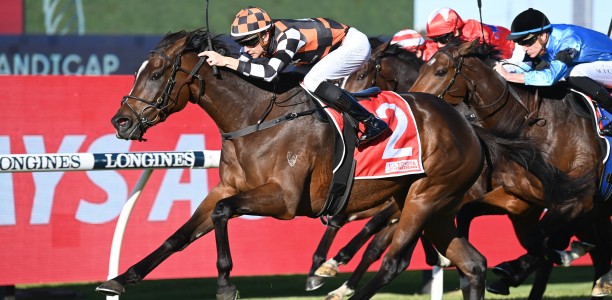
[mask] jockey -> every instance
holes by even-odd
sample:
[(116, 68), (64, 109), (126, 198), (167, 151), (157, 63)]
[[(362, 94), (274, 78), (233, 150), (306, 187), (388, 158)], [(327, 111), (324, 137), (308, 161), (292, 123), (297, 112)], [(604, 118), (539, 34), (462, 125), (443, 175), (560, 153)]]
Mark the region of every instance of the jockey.
[(510, 32), (508, 29), (501, 26), (496, 26), (483, 24), (476, 20), (463, 20), (456, 11), (450, 8), (442, 8), (433, 12), (429, 15), (426, 27), (428, 37), (437, 43), (440, 48), (444, 47), (453, 37), (459, 37), (466, 41), (472, 41), (478, 38), (482, 41), (484, 32), (484, 39), (486, 43), (491, 45), (500, 51), (502, 58), (516, 64), (520, 63), (524, 58), (524, 53), (521, 51), (515, 51), (515, 46), (513, 42), (504, 39)]
[[(346, 77), (361, 67), (370, 56), (371, 48), (367, 36), (356, 29), (326, 18), (294, 19), (281, 19), (272, 21), (268, 14), (260, 8), (248, 7), (238, 12), (231, 26), (231, 35), (240, 44), (242, 56), (238, 59), (222, 55), (213, 51), (203, 51), (198, 56), (206, 56), (208, 64), (230, 68), (248, 76), (256, 77), (270, 82), (291, 64), (312, 66), (304, 78), (303, 82), (306, 89), (316, 95), (327, 104), (340, 111), (348, 114), (365, 125), (365, 130), (359, 139), (360, 144), (365, 144), (379, 137), (389, 129), (386, 123), (364, 108), (351, 94), (328, 81)], [(260, 57), (270, 58), (260, 62), (251, 62), (251, 60)]]
[[(612, 40), (605, 34), (579, 26), (563, 24), (551, 24), (546, 16), (540, 11), (530, 8), (517, 16), (513, 21), (511, 26), (512, 32), (506, 39), (514, 41), (523, 48), (530, 60), (539, 65), (534, 69), (524, 64), (526, 71), (518, 70), (518, 73), (509, 73), (498, 64), (495, 68), (507, 81), (536, 86), (550, 86), (566, 77), (570, 85), (588, 95), (607, 111), (612, 113), (612, 96), (603, 86), (612, 87)], [(602, 135), (612, 135), (612, 122), (602, 130)]]
[(397, 44), (403, 49), (407, 51), (415, 53), (417, 57), (422, 59), (424, 61), (428, 61), (438, 49), (438, 44), (431, 40), (425, 40), (417, 31), (410, 29), (403, 29), (396, 33), (392, 38), (390, 42), (390, 45)]

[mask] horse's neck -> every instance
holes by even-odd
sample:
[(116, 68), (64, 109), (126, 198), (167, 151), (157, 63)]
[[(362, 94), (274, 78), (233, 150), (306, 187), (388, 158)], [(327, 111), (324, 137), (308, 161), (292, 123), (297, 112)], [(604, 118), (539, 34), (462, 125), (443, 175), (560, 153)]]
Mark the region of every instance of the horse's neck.
[[(266, 116), (269, 106), (273, 105), (265, 120), (267, 120), (285, 114), (288, 108), (283, 106), (274, 105), (273, 102), (280, 102), (292, 95), (297, 94), (301, 89), (299, 86), (284, 92), (283, 94), (276, 94), (273, 92), (251, 84), (241, 77), (231, 72), (223, 72), (222, 79), (218, 79), (214, 78), (207, 81), (206, 92), (204, 97), (198, 102), (199, 106), (203, 108), (217, 125), (222, 132), (231, 132), (254, 124)], [(300, 101), (296, 99), (296, 101), (290, 100), (291, 104)]]
[(529, 113), (531, 101), (533, 101), (533, 97), (529, 91), (525, 89), (518, 89), (499, 77), (496, 72), (487, 70), (480, 74), (476, 74), (480, 79), (473, 80), (476, 84), (476, 88), (475, 96), (478, 101), (472, 104), (472, 108), (478, 116), (484, 127), (489, 129), (496, 128), (502, 130), (512, 123), (512, 127), (524, 125), (525, 118)]

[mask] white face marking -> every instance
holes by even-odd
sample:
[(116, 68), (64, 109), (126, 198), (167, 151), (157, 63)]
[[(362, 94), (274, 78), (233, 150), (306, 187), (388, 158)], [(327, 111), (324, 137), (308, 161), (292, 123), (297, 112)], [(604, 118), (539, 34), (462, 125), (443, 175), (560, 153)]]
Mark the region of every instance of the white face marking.
[(427, 62), (428, 67), (429, 66), (431, 66), (434, 62), (435, 64), (436, 59), (434, 58), (433, 58), (431, 59)]
[[(145, 68), (148, 63), (148, 59), (147, 61), (144, 61), (138, 71), (136, 75), (135, 82), (139, 79), (138, 78), (142, 72)], [(133, 91), (133, 87), (129, 94), (131, 95)]]
[(297, 155), (290, 152), (288, 152), (287, 155), (287, 160), (289, 164), (289, 165), (293, 167), (296, 163), (297, 159)]

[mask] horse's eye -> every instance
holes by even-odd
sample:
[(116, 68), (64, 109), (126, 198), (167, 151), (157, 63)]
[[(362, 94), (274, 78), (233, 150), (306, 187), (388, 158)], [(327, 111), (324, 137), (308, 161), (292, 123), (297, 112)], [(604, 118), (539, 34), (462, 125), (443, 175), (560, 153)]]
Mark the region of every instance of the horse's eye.
[(446, 69), (440, 69), (435, 72), (435, 76), (445, 76), (448, 72), (448, 70)]
[(152, 74), (151, 79), (152, 80), (157, 80), (161, 78), (162, 77), (162, 73), (156, 72)]
[(367, 74), (361, 74), (358, 76), (358, 80), (362, 80), (365, 79), (366, 75)]

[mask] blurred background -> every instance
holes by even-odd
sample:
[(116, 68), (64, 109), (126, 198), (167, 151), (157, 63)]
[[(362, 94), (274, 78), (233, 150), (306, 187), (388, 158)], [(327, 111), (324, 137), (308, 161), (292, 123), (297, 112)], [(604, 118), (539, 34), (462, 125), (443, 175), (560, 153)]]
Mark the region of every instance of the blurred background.
[[(206, 2), (202, 0), (184, 0), (176, 1), (154, 0), (4, 0), (0, 14), (0, 74), (65, 74), (69, 75), (122, 74), (131, 74), (139, 64), (143, 53), (154, 45), (164, 33), (182, 30), (191, 30), (205, 26), (205, 14)], [(452, 7), (465, 19), (479, 19), (482, 12), (482, 22), (509, 28), (513, 17), (530, 6), (542, 11), (555, 23), (573, 23), (606, 33), (610, 23), (609, 0), (525, 0), (503, 1), (482, 0), (479, 6), (478, 0), (393, 0), (381, 1), (355, 0), (333, 1), (255, 0), (211, 0), (209, 4), (209, 22), (211, 32), (227, 34), (236, 12), (249, 5), (262, 7), (274, 18), (329, 17), (358, 28), (370, 36), (391, 36), (403, 28), (412, 28), (424, 33), (428, 15), (437, 8)], [(75, 51), (79, 61), (66, 68), (56, 67)], [(81, 36), (81, 39), (67, 38), (63, 39), (49, 38), (49, 36)], [(87, 60), (98, 59), (101, 66), (87, 65)], [(92, 59), (87, 53), (97, 54)], [(49, 57), (52, 53), (58, 54), (54, 58)], [(23, 66), (29, 60), (28, 67)]]

